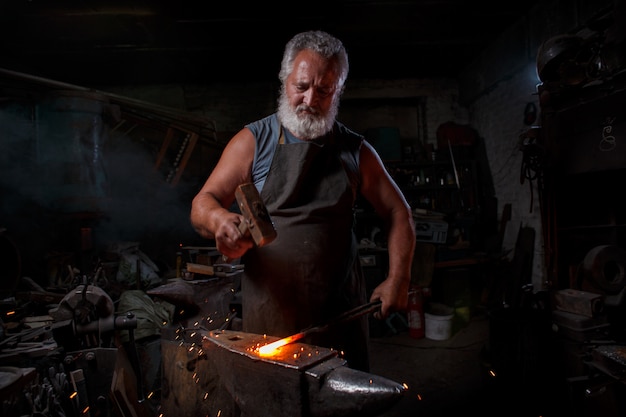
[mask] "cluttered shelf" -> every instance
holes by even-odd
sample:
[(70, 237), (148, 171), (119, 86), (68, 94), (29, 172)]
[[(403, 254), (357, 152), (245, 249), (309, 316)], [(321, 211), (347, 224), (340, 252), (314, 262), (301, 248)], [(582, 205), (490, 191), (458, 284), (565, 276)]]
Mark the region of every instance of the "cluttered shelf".
[(387, 163), (387, 167), (391, 175), (397, 183), (411, 207), (448, 213), (473, 209), (477, 206), (475, 190), (476, 172), (475, 162), (471, 160), (466, 160), (455, 163), (447, 158), (442, 160), (393, 163)]

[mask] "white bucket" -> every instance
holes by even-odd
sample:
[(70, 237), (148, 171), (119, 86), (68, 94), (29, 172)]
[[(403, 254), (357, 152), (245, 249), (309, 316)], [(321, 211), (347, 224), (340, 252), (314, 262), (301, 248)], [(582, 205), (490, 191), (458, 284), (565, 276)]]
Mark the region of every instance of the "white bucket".
[(454, 316), (454, 311), (451, 307), (441, 304), (431, 302), (429, 310), (424, 314), (425, 318), (425, 337), (432, 340), (448, 340), (451, 336), (452, 324), (452, 320)]

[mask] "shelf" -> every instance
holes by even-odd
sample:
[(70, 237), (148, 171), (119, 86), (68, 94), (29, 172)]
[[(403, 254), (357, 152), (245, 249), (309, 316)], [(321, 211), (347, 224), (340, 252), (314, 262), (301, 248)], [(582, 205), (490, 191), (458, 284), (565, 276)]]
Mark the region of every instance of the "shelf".
[(442, 212), (448, 215), (464, 212), (468, 210), (475, 211), (477, 206), (476, 186), (477, 182), (476, 165), (474, 160), (463, 159), (453, 162), (449, 159), (442, 158), (434, 160), (405, 161), (386, 164), (388, 171), (400, 188), (412, 208), (418, 208)]
[[(573, 271), (579, 270), (590, 250), (597, 246), (612, 245), (623, 247), (626, 240), (626, 204), (623, 200), (619, 186), (626, 181), (626, 164), (623, 156), (625, 151), (623, 138), (624, 120), (614, 116), (615, 110), (623, 108), (626, 103), (626, 90), (610, 82), (605, 85), (597, 85), (578, 90), (571, 100), (560, 94), (550, 94), (549, 100), (542, 101), (540, 143), (545, 152), (542, 197), (542, 217), (545, 247), (545, 263), (549, 276), (551, 288), (559, 289), (587, 285), (587, 276), (580, 282), (575, 279)], [(615, 267), (623, 268), (619, 263), (615, 261)]]

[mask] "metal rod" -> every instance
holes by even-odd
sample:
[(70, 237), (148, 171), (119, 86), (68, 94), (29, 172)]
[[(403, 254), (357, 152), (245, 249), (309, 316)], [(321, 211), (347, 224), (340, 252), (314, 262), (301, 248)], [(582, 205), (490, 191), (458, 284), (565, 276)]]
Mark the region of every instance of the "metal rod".
[(263, 355), (271, 353), (276, 349), (285, 345), (293, 343), (313, 333), (317, 333), (325, 331), (330, 327), (337, 324), (346, 322), (357, 318), (372, 311), (379, 309), (382, 302), (379, 299), (356, 307), (341, 314), (325, 324), (308, 328), (298, 333), (278, 340), (261, 347), (260, 346), (259, 353)]
[(355, 319), (361, 316), (369, 313), (379, 309), (382, 303), (381, 300), (377, 300), (356, 307), (339, 315), (324, 325), (320, 326), (313, 327), (309, 329), (303, 331), (306, 332), (318, 328), (318, 331), (322, 331), (333, 325), (350, 321)]
[(325, 331), (332, 326), (350, 321), (369, 313), (379, 309), (382, 303), (379, 299), (356, 307), (343, 313), (326, 323), (326, 324), (310, 327), (298, 333), (298, 338), (302, 338), (313, 333), (317, 333)]

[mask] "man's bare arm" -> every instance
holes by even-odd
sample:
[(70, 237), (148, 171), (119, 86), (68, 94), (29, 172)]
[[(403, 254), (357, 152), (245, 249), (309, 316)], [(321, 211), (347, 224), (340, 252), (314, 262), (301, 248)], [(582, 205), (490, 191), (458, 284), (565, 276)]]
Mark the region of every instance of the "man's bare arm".
[(238, 224), (243, 220), (241, 215), (228, 211), (235, 198), (234, 194), (237, 187), (242, 184), (251, 181), (251, 168), (255, 150), (255, 143), (253, 134), (245, 127), (231, 139), (223, 151), (218, 162), (201, 189), (192, 201), (190, 217), (191, 224), (200, 235), (208, 239), (215, 239), (218, 250), (225, 255), (232, 258), (238, 258), (248, 249), (252, 246), (251, 240), (244, 237), (238, 228)]
[(412, 262), (416, 243), (414, 223), (411, 209), (401, 191), (389, 175), (378, 155), (368, 142), (364, 142), (362, 148), (360, 156), (360, 166), (362, 181), (361, 192), (384, 222), (388, 233), (387, 237), (389, 260), (389, 270), (386, 279), (374, 289), (371, 299), (381, 299), (382, 303), (381, 309), (382, 318), (386, 318), (391, 312), (404, 310), (408, 302), (408, 292), (410, 284)]

